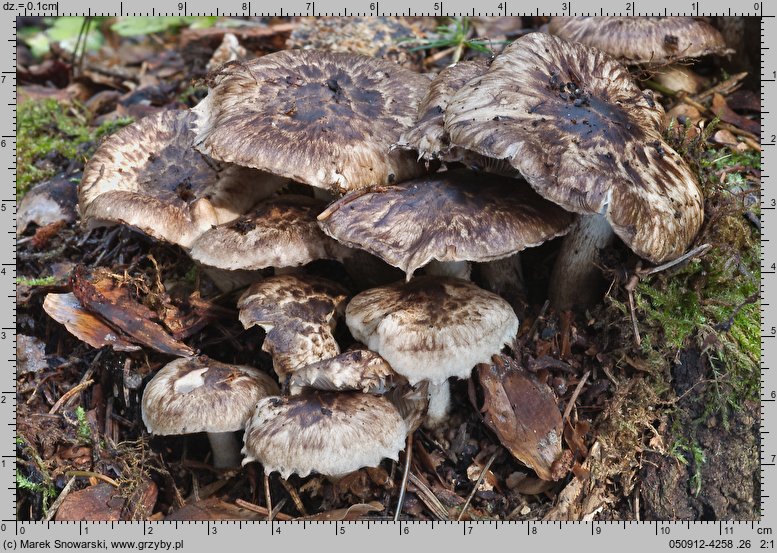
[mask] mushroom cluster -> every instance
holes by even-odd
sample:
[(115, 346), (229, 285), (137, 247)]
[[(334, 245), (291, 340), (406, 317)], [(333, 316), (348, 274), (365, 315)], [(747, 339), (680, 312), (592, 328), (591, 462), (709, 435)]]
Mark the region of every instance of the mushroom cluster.
[[(181, 247), (201, 266), (221, 273), (232, 286), (246, 286), (236, 303), (242, 325), (264, 329), (262, 349), (271, 355), (275, 378), (256, 368), (224, 364), (201, 356), (177, 359), (160, 370), (146, 385), (142, 403), (144, 423), (151, 434), (209, 433), (216, 467), (235, 466), (239, 460), (234, 432), (243, 431), (243, 462), (260, 461), (267, 473), (340, 476), (387, 458), (397, 460), (408, 436), (421, 424), (433, 428), (444, 424), (451, 409), (449, 379), (468, 379), (474, 367), (513, 345), (521, 322), (514, 306), (492, 290), (500, 288), (486, 275), (499, 275), (509, 261), (521, 286), (519, 252), (565, 235), (549, 291), (557, 306), (567, 308), (591, 294), (596, 250), (617, 236), (637, 254), (656, 263), (680, 257), (698, 232), (703, 216), (701, 192), (691, 170), (661, 138), (662, 107), (635, 85), (625, 67), (601, 50), (536, 32), (521, 37), (490, 62), (463, 62), (440, 73), (435, 80), (383, 60), (358, 55), (307, 50), (282, 51), (249, 61), (227, 63), (209, 77), (209, 95), (191, 111), (171, 111), (148, 117), (116, 133), (102, 144), (85, 169), (79, 192), (81, 216), (89, 226), (122, 224)], [(364, 288), (349, 282), (334, 282), (304, 267), (316, 259), (349, 263), (361, 251), (405, 273), (407, 279)], [(483, 268), (478, 284), (471, 279), (473, 262)]]

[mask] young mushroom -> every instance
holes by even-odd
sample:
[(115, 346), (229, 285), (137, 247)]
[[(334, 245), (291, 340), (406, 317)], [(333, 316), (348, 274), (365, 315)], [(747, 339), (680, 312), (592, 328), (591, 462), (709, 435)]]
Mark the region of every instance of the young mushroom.
[(284, 179), (254, 170), (216, 163), (192, 148), (192, 123), (195, 116), (189, 111), (165, 111), (144, 118), (112, 135), (103, 142), (86, 165), (78, 191), (80, 211), (84, 222), (91, 227), (113, 224), (126, 224), (153, 237), (188, 248), (198, 236), (212, 227), (233, 220), (249, 210), (259, 200), (270, 195), (285, 183)]
[(694, 239), (703, 221), (702, 193), (693, 173), (676, 152), (663, 141), (661, 130), (663, 108), (633, 83), (626, 68), (601, 51), (549, 35), (533, 33), (516, 40), (492, 64), (489, 72), (460, 89), (445, 115), (445, 125), (453, 144), (466, 146), (483, 155), (510, 162), (540, 195), (569, 211), (580, 213), (578, 225), (566, 237), (551, 280), (550, 297), (557, 308), (584, 306), (596, 300), (599, 276), (595, 263), (598, 250), (618, 235), (636, 254), (658, 264), (681, 256)]
[(413, 123), (418, 105), (430, 84), (426, 77), (383, 60), (351, 54), (298, 50), (288, 50), (266, 55), (258, 59), (226, 66), (214, 77), (207, 97), (193, 110), (197, 115), (195, 144), (199, 150), (216, 159), (265, 171), (333, 192), (342, 193), (368, 186), (398, 182), (421, 174), (425, 170), (410, 152), (389, 149)]
[(224, 364), (202, 356), (172, 361), (158, 371), (145, 387), (142, 399), (142, 419), (149, 433), (159, 435), (177, 435), (206, 432), (211, 445), (214, 467), (219, 468), (234, 467), (240, 465), (240, 449), (233, 432), (243, 429), (257, 402), (264, 397), (279, 394), (278, 387), (269, 376), (252, 367)]
[(354, 337), (382, 356), (395, 372), (405, 377), (412, 386), (424, 381), (429, 381), (429, 406), (426, 424), (434, 427), (444, 420), (449, 406), (449, 377), (468, 378), (475, 364), (486, 362), (507, 344), (511, 344), (517, 334), (519, 322), (513, 310), (505, 300), (466, 281), (455, 279), (431, 276), (416, 278), (408, 282), (368, 290), (355, 296), (346, 307), (346, 322)]
[(282, 382), (296, 369), (337, 355), (341, 352), (332, 332), (338, 314), (342, 314), (348, 292), (338, 284), (319, 277), (287, 274), (268, 278), (249, 287), (238, 301), (239, 317), (244, 327), (260, 326), (267, 332), (261, 349), (271, 354), (275, 371)]

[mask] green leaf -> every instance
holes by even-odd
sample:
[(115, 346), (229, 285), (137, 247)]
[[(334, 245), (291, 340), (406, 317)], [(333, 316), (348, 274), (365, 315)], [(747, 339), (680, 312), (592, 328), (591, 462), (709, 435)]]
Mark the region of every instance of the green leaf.
[[(84, 17), (58, 17), (53, 24), (45, 33), (50, 42), (58, 42), (62, 48), (70, 52), (74, 52), (84, 21)], [(87, 51), (100, 49), (104, 42), (104, 37), (97, 27), (96, 22), (92, 20), (86, 38), (85, 47)]]

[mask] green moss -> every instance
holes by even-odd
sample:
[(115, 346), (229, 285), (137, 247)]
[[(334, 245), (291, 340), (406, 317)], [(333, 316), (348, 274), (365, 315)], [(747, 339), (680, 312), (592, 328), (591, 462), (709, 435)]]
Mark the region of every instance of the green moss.
[(17, 194), (21, 197), (32, 184), (49, 178), (66, 166), (68, 161), (80, 156), (86, 156), (92, 151), (98, 140), (131, 122), (128, 117), (105, 123), (97, 127), (90, 126), (89, 112), (77, 103), (67, 105), (51, 99), (25, 102), (17, 107)]
[(700, 161), (705, 192), (705, 211), (707, 220), (697, 243), (709, 243), (713, 248), (701, 258), (693, 260), (679, 270), (662, 273), (641, 282), (634, 293), (644, 333), (642, 347), (644, 353), (672, 361), (682, 348), (694, 347), (707, 356), (712, 373), (712, 385), (708, 387), (708, 414), (721, 413), (725, 425), (727, 408), (739, 409), (745, 401), (759, 399), (760, 319), (758, 300), (760, 277), (760, 237), (756, 228), (744, 217), (751, 205), (747, 200), (748, 194), (753, 194), (754, 183), (746, 179), (747, 171), (760, 166), (760, 155), (756, 152), (733, 153), (705, 152)]
[(56, 277), (52, 276), (48, 276), (46, 277), (35, 278), (19, 277), (16, 280), (17, 284), (25, 286), (33, 287), (38, 286), (50, 286), (55, 285), (57, 281)]

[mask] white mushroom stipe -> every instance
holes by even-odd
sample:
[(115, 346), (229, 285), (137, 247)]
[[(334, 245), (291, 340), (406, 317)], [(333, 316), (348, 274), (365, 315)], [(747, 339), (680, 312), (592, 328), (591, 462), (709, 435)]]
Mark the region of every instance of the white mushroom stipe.
[(600, 301), (603, 284), (601, 271), (597, 265), (599, 251), (613, 243), (615, 235), (611, 226), (603, 215), (594, 215), (581, 215), (572, 230), (564, 239), (550, 280), (549, 295), (552, 305), (560, 311), (574, 307), (585, 308)]
[(425, 271), (427, 275), (432, 275), (446, 277), (456, 278), (464, 280), (471, 280), (471, 264), (467, 261), (439, 261), (435, 259), (426, 264)]
[(241, 446), (233, 432), (208, 432), (207, 434), (213, 455), (213, 464), (215, 468), (232, 468), (241, 466)]
[(437, 428), (443, 424), (447, 419), (449, 410), (451, 405), (450, 386), (449, 381), (447, 380), (439, 384), (429, 384), (429, 402), (425, 419), (423, 423), (426, 428), (432, 429)]

